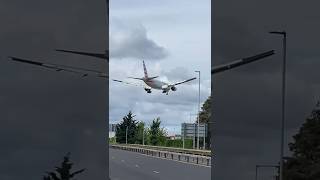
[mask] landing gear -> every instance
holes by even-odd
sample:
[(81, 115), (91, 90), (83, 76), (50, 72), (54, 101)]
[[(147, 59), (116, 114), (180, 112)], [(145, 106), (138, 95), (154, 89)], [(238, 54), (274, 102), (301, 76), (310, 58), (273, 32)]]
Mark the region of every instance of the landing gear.
[(164, 90), (163, 89), (162, 93), (166, 93), (166, 95), (168, 95), (168, 91)]

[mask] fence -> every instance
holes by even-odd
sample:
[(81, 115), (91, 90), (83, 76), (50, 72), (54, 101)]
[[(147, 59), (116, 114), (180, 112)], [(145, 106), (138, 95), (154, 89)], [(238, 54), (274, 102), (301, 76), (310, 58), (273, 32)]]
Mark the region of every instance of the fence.
[(204, 165), (207, 166), (211, 166), (211, 158), (210, 156), (206, 156), (198, 155), (188, 153), (182, 153), (178, 152), (166, 151), (153, 148), (155, 149), (153, 149), (145, 147), (138, 147), (135, 145), (124, 145), (114, 144), (109, 146), (112, 147), (110, 148), (125, 150), (140, 153), (151, 156), (168, 159), (178, 161), (194, 164)]

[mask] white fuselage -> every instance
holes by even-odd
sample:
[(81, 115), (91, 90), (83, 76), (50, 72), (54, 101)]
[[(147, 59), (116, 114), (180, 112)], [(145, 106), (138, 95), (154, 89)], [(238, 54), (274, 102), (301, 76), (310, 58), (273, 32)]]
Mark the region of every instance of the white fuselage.
[(145, 79), (143, 80), (145, 83), (146, 84), (152, 88), (155, 89), (163, 90), (163, 88), (165, 85), (169, 85), (168, 84), (163, 82), (159, 80), (154, 79), (148, 80)]

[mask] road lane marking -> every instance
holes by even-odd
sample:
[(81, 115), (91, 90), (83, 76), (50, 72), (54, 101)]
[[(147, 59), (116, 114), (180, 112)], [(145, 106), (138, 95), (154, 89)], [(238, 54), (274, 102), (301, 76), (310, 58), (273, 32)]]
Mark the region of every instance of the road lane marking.
[(125, 160), (121, 160), (121, 162), (125, 162)]
[(156, 171), (152, 171), (157, 174), (161, 172)]
[(136, 164), (135, 167), (138, 168), (139, 168), (139, 165)]

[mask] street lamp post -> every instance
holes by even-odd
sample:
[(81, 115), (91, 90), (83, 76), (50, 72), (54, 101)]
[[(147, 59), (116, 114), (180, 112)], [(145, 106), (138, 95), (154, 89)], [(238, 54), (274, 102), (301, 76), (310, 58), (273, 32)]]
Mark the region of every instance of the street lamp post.
[(127, 143), (127, 138), (128, 130), (128, 126), (126, 126), (126, 145)]
[(280, 153), (280, 166), (279, 168), (280, 172), (279, 176), (279, 180), (283, 180), (283, 166), (284, 148), (284, 132), (285, 126), (284, 128), (285, 122), (285, 106), (286, 80), (286, 32), (284, 31), (273, 31), (269, 33), (273, 34), (282, 35), (283, 37), (283, 58), (282, 77), (282, 110), (281, 129), (281, 134)]
[(144, 126), (143, 129), (143, 146), (145, 145), (144, 134), (145, 136), (144, 132), (145, 134), (144, 130)]
[(199, 87), (198, 102), (198, 113), (197, 122), (198, 120), (197, 127), (197, 148), (198, 150), (200, 146), (199, 145), (199, 139), (200, 141), (199, 134), (199, 128), (200, 122), (198, 121), (200, 121), (199, 117), (200, 113), (200, 71), (194, 71), (198, 73), (199, 77), (199, 85), (198, 89)]

